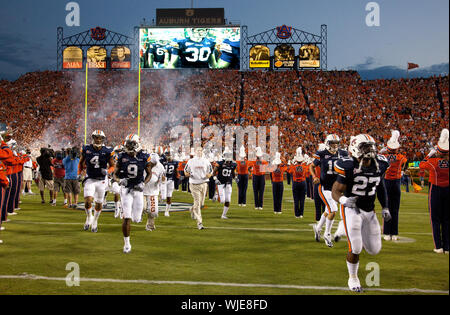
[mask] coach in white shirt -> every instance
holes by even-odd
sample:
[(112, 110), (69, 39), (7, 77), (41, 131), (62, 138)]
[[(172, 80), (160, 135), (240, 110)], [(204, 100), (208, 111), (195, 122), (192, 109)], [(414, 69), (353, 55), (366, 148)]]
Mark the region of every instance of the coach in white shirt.
[(194, 204), (191, 213), (193, 218), (197, 220), (197, 225), (199, 230), (204, 229), (202, 222), (201, 210), (201, 206), (203, 205), (206, 194), (207, 188), (208, 187), (207, 183), (212, 175), (213, 171), (211, 163), (205, 158), (203, 158), (203, 149), (199, 146), (195, 151), (196, 156), (188, 161), (186, 165), (184, 170), (185, 176), (189, 177), (190, 190), (194, 200)]

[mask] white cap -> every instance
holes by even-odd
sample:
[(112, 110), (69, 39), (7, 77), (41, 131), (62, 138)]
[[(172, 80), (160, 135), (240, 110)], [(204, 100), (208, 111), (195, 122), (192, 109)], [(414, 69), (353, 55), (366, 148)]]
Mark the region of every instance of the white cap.
[(277, 151), (274, 161), (271, 163), (274, 165), (278, 165), (282, 163), (281, 158), (281, 154), (278, 152)]
[(387, 143), (387, 145), (388, 149), (393, 150), (399, 149), (400, 148), (400, 144), (398, 140), (399, 140), (400, 134), (400, 132), (396, 130), (392, 130), (392, 133), (391, 137)]
[(301, 162), (305, 159), (304, 158), (302, 154), (302, 149), (300, 146), (296, 151), (296, 155), (294, 157), (294, 162)]
[(262, 157), (263, 155), (263, 153), (261, 147), (257, 147), (256, 150), (256, 156), (258, 157)]
[(444, 153), (448, 153), (449, 151), (449, 130), (447, 129), (443, 129), (441, 133), (440, 139), (439, 139), (437, 148), (439, 152)]
[(239, 156), (240, 158), (244, 158), (246, 157), (246, 153), (245, 148), (244, 146), (241, 146)]

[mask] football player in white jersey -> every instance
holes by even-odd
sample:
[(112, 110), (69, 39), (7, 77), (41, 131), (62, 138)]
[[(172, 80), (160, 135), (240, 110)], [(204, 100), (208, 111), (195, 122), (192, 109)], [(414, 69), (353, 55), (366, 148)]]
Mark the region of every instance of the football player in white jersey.
[(156, 228), (155, 224), (155, 220), (159, 215), (159, 210), (158, 197), (160, 193), (160, 187), (161, 183), (165, 181), (165, 170), (164, 166), (160, 162), (160, 158), (157, 153), (152, 153), (150, 156), (151, 161), (156, 164), (152, 169), (149, 175), (150, 179), (146, 184), (144, 188), (144, 196), (146, 200), (146, 212), (148, 216), (146, 227), (146, 231), (154, 231)]
[(332, 188), (332, 196), (334, 200), (342, 205), (341, 214), (347, 235), (349, 248), (347, 256), (347, 264), (349, 275), (348, 285), (350, 290), (356, 292), (362, 292), (362, 288), (358, 278), (359, 256), (363, 248), (371, 255), (377, 255), (381, 249), (381, 229), (375, 211), (375, 199), (378, 198), (382, 208), (382, 216), (386, 222), (391, 219), (387, 201), (387, 194), (384, 182), (384, 175), (389, 165), (387, 159), (381, 155), (377, 155), (375, 140), (370, 135), (362, 134), (351, 138), (349, 150), (351, 156), (339, 159), (334, 165), (334, 169), (338, 176)]
[[(93, 143), (83, 147), (79, 165), (79, 175), (86, 168), (87, 176), (84, 181), (85, 210), (87, 215), (86, 221), (84, 226), (84, 230), (91, 228), (91, 231), (95, 233), (98, 232), (98, 220), (101, 213), (105, 194), (106, 186), (107, 169), (116, 165), (112, 153), (113, 149), (105, 146), (104, 142), (106, 138), (104, 132), (100, 130), (95, 130), (92, 135)], [(95, 202), (95, 214), (92, 216), (92, 203)]]

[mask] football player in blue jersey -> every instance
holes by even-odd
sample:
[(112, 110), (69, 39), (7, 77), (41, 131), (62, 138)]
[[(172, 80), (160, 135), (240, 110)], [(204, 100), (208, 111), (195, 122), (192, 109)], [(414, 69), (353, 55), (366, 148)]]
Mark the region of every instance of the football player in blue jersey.
[(223, 212), (221, 218), (224, 219), (228, 219), (227, 214), (230, 206), (232, 191), (232, 182), (235, 177), (235, 171), (237, 167), (237, 163), (233, 159), (233, 154), (227, 147), (223, 154), (223, 160), (218, 162), (214, 169), (214, 178), (218, 191), (220, 201), (224, 206)]
[[(107, 184), (106, 181), (107, 171), (108, 167), (114, 167), (115, 163), (112, 153), (113, 149), (105, 146), (105, 142), (106, 138), (104, 132), (100, 130), (95, 130), (92, 135), (93, 143), (83, 147), (79, 165), (79, 173), (85, 169), (86, 169), (87, 176), (84, 180), (84, 187), (85, 209), (87, 216), (84, 228), (86, 231), (90, 228), (93, 233), (98, 232), (98, 220), (101, 213)], [(95, 202), (95, 215), (92, 214), (92, 203)]]
[(220, 42), (220, 40), (216, 43), (215, 50), (211, 58), (211, 68), (218, 69), (240, 69), (240, 28), (230, 29), (226, 31), (224, 40)]
[(348, 240), (349, 250), (347, 256), (347, 264), (349, 275), (348, 285), (350, 290), (356, 292), (363, 292), (358, 278), (359, 256), (363, 248), (371, 255), (377, 255), (381, 249), (381, 229), (375, 211), (375, 199), (378, 198), (382, 208), (382, 216), (385, 221), (389, 221), (391, 217), (388, 207), (387, 194), (383, 177), (390, 164), (385, 157), (377, 154), (375, 141), (370, 135), (362, 134), (351, 138), (349, 147), (350, 157), (342, 158), (336, 162), (334, 168), (338, 176), (332, 188), (332, 198), (341, 204), (341, 216), (343, 220)]
[(166, 181), (164, 182), (165, 188), (163, 191), (165, 195), (162, 195), (162, 199), (167, 201), (166, 202), (165, 216), (168, 217), (170, 216), (170, 210), (172, 202), (172, 198), (175, 185), (176, 176), (179, 162), (174, 160), (169, 150), (165, 154), (166, 158), (166, 162), (162, 165), (165, 167), (165, 175)]
[[(320, 196), (326, 207), (318, 224), (314, 224), (313, 227), (316, 241), (320, 241), (320, 235), (323, 224), (326, 222), (326, 229), (324, 235), (324, 241), (328, 247), (333, 247), (331, 231), (335, 215), (338, 210), (337, 203), (332, 199), (331, 190), (333, 185), (338, 175), (334, 171), (334, 164), (340, 159), (348, 156), (348, 152), (343, 150), (339, 149), (340, 139), (336, 134), (331, 134), (326, 137), (325, 144), (325, 150), (317, 152), (314, 156), (314, 160), (310, 167), (310, 172), (313, 177), (314, 184), (320, 183), (318, 190)], [(315, 168), (320, 165), (321, 171), (320, 179), (316, 175)]]
[[(131, 252), (130, 234), (131, 228), (131, 221), (138, 223), (141, 222), (144, 204), (143, 199), (143, 192), (145, 184), (151, 180), (152, 168), (155, 164), (151, 160), (150, 155), (141, 149), (140, 140), (137, 135), (128, 135), (125, 141), (124, 148), (124, 152), (118, 155), (114, 175), (114, 179), (119, 182), (120, 188), (120, 194), (122, 205), (123, 221), (122, 230), (124, 238), (124, 245), (123, 252), (127, 253)], [(145, 179), (144, 172), (146, 173)]]
[(171, 52), (172, 48), (170, 45), (170, 41), (162, 40), (155, 43), (149, 45), (146, 52), (146, 55), (148, 59), (148, 68), (163, 69), (167, 67), (169, 62), (171, 58)]
[(186, 39), (175, 39), (171, 44), (172, 48), (171, 53), (171, 59), (167, 67), (168, 68), (211, 68), (212, 56), (216, 43), (214, 39), (207, 37), (209, 29), (205, 28), (190, 28), (186, 30)]

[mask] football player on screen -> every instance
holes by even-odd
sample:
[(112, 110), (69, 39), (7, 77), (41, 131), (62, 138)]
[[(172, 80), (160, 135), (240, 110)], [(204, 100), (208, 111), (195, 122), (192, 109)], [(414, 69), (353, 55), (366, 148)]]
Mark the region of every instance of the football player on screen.
[(235, 30), (231, 30), (225, 34), (226, 38), (221, 41), (217, 41), (214, 52), (211, 57), (211, 68), (216, 69), (239, 69), (240, 65), (240, 33), (239, 29)]
[(237, 166), (236, 162), (233, 159), (233, 153), (227, 147), (223, 154), (223, 160), (218, 161), (214, 169), (214, 178), (218, 191), (220, 201), (224, 206), (223, 212), (221, 218), (224, 219), (228, 219), (226, 216), (230, 206), (232, 191), (232, 184), (233, 178), (236, 178), (235, 173)]
[(185, 30), (185, 39), (176, 39), (172, 42), (171, 59), (167, 67), (168, 68), (211, 68), (212, 56), (216, 44), (215, 39), (208, 38), (209, 29), (205, 28), (189, 28)]
[[(136, 135), (128, 135), (124, 145), (124, 152), (118, 155), (116, 167), (114, 173), (115, 180), (119, 182), (120, 188), (120, 195), (122, 203), (123, 221), (122, 230), (124, 238), (124, 245), (123, 252), (127, 253), (131, 252), (130, 236), (131, 224), (131, 220), (136, 223), (140, 223), (142, 219), (143, 207), (143, 193), (145, 184), (149, 182), (152, 174), (152, 168), (155, 164), (155, 161), (152, 161), (150, 155), (143, 151), (140, 144), (140, 138)], [(147, 173), (144, 179), (144, 171)]]
[(381, 229), (375, 211), (375, 199), (378, 198), (382, 208), (382, 216), (385, 221), (389, 221), (391, 217), (388, 207), (387, 194), (383, 177), (390, 164), (385, 157), (377, 154), (375, 140), (369, 135), (361, 134), (351, 138), (349, 147), (350, 157), (340, 159), (335, 163), (334, 170), (338, 174), (337, 179), (332, 188), (332, 195), (334, 200), (342, 205), (341, 214), (347, 235), (349, 248), (347, 256), (347, 264), (349, 275), (348, 285), (350, 290), (356, 292), (363, 292), (358, 278), (359, 256), (363, 248), (371, 255), (377, 255), (381, 249)]
[[(92, 135), (93, 143), (83, 147), (79, 165), (79, 175), (86, 169), (87, 176), (84, 180), (84, 187), (85, 209), (87, 216), (84, 228), (85, 232), (91, 228), (91, 232), (98, 233), (98, 220), (101, 213), (106, 189), (107, 184), (106, 179), (108, 172), (108, 167), (114, 167), (115, 163), (113, 155), (113, 149), (104, 145), (106, 137), (103, 131), (99, 130), (95, 130)], [(92, 214), (92, 203), (95, 202), (95, 215)]]
[(157, 42), (149, 45), (147, 49), (146, 56), (147, 56), (148, 68), (162, 69), (167, 68), (171, 58), (171, 52), (172, 48), (170, 45), (170, 41), (165, 40), (161, 40)]

